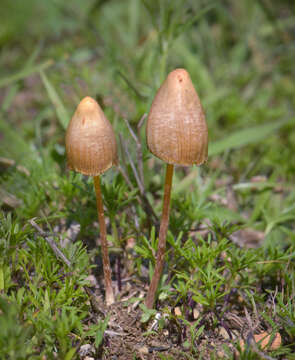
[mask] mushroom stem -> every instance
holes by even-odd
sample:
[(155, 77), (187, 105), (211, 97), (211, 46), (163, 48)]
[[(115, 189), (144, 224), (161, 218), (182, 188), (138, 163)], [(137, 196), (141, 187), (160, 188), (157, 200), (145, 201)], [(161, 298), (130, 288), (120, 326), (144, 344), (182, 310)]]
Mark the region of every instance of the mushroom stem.
[(170, 202), (172, 184), (173, 172), (174, 166), (171, 164), (167, 164), (164, 191), (163, 207), (162, 211), (162, 215), (159, 234), (158, 247), (156, 262), (155, 268), (151, 283), (148, 291), (145, 303), (148, 308), (153, 308), (155, 296), (162, 273), (164, 265), (164, 259), (166, 247), (166, 238), (168, 227), (169, 222)]
[(112, 286), (111, 274), (111, 270), (109, 258), (108, 253), (107, 236), (103, 205), (101, 190), (100, 183), (100, 176), (94, 176), (94, 184), (96, 195), (96, 200), (98, 213), (98, 217), (100, 229), (101, 243), (101, 247), (103, 263), (103, 268), (105, 284), (106, 300), (107, 307), (108, 306), (114, 303), (114, 296)]

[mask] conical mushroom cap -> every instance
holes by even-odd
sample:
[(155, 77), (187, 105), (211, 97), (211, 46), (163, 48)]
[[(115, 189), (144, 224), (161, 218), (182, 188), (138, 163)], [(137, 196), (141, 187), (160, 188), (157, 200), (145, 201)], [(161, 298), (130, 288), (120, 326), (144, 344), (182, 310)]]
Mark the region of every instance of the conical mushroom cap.
[(207, 160), (208, 152), (208, 131), (204, 113), (198, 96), (187, 71), (183, 69), (176, 69), (170, 73), (158, 91), (154, 99), (148, 116), (146, 132), (148, 148), (154, 155), (170, 164), (189, 165), (195, 164), (199, 165)]
[(90, 97), (85, 97), (79, 104), (70, 122), (66, 132), (66, 148), (68, 168), (86, 175), (95, 176), (101, 174), (110, 168), (112, 165), (117, 164), (117, 152), (115, 135), (111, 125), (97, 102)]

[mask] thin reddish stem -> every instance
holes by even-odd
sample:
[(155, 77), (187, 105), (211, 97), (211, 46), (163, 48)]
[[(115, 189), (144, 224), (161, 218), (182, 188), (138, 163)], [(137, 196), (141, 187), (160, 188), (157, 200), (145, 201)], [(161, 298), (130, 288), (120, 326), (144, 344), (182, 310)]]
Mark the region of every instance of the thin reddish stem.
[(111, 270), (108, 252), (107, 237), (106, 226), (105, 222), (103, 204), (101, 192), (100, 181), (100, 176), (94, 176), (94, 184), (96, 195), (96, 200), (98, 213), (98, 217), (100, 229), (101, 244), (101, 248), (103, 263), (103, 268), (105, 284), (106, 299), (106, 303), (108, 306), (114, 303), (114, 297), (112, 285), (111, 274)]
[(145, 303), (148, 308), (153, 308), (156, 293), (158, 286), (162, 273), (164, 265), (166, 245), (166, 239), (169, 221), (170, 203), (171, 192), (174, 166), (171, 164), (167, 164), (164, 190), (164, 194), (162, 214), (159, 236), (158, 247), (156, 262), (155, 268), (151, 283), (148, 291)]

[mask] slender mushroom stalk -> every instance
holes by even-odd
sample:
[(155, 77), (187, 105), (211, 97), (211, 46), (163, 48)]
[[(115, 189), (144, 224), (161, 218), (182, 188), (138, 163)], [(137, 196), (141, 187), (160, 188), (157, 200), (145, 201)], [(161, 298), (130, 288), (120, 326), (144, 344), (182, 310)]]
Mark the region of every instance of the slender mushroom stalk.
[(94, 176), (94, 184), (96, 196), (96, 200), (98, 213), (98, 217), (100, 229), (101, 241), (101, 247), (103, 263), (103, 267), (105, 283), (106, 295), (106, 305), (110, 305), (114, 303), (114, 296), (112, 286), (111, 274), (111, 270), (109, 258), (108, 254), (107, 235), (104, 214), (102, 197), (100, 183), (100, 176)]
[(174, 164), (186, 166), (195, 164), (200, 165), (207, 160), (208, 152), (208, 131), (204, 113), (198, 96), (187, 71), (183, 69), (176, 69), (170, 73), (158, 91), (152, 104), (148, 118), (146, 131), (148, 148), (153, 154), (167, 163), (166, 177), (165, 182), (163, 206), (155, 268), (151, 283), (148, 291), (145, 303), (148, 308), (153, 308), (156, 293), (164, 266), (166, 245), (166, 238), (169, 220), (170, 200)]
[(85, 97), (78, 106), (74, 115), (69, 124), (66, 134), (66, 146), (67, 160), (69, 169), (74, 170), (83, 174), (94, 177), (94, 185), (95, 189), (101, 240), (101, 247), (103, 262), (103, 267), (105, 284), (106, 300), (107, 305), (114, 303), (114, 297), (111, 278), (111, 270), (108, 252), (107, 237), (100, 183), (100, 175), (106, 171), (113, 165), (117, 165), (117, 150), (115, 136), (111, 125), (96, 101), (90, 97)]

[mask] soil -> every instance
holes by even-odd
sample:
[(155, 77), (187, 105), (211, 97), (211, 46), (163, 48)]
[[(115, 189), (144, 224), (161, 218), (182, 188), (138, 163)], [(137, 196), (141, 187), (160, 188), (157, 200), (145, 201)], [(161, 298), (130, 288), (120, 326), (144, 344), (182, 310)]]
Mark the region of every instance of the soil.
[[(93, 311), (92, 321), (102, 320), (106, 315), (110, 316), (103, 343), (98, 352), (89, 356), (81, 357), (81, 359), (125, 360), (184, 359), (211, 359), (214, 353), (216, 359), (227, 358), (226, 354), (238, 357), (238, 347), (251, 342), (254, 335), (269, 331), (262, 320), (254, 314), (250, 314), (244, 309), (243, 299), (239, 298), (235, 293), (231, 294), (231, 299), (227, 299), (230, 304), (231, 312), (218, 310), (223, 314), (221, 319), (217, 313), (207, 312), (197, 303), (189, 311), (180, 305), (172, 308), (165, 304), (161, 304), (161, 308), (158, 312), (161, 321), (157, 321), (153, 316), (146, 324), (141, 321), (143, 311), (139, 304), (143, 301), (137, 300), (145, 298), (147, 286), (131, 279), (127, 281), (123, 280), (124, 285), (119, 295), (121, 299), (110, 307), (106, 308), (102, 296), (88, 288), (87, 292), (90, 297)], [(201, 335), (192, 340), (192, 337), (203, 327)], [(262, 352), (254, 346), (257, 352)]]

